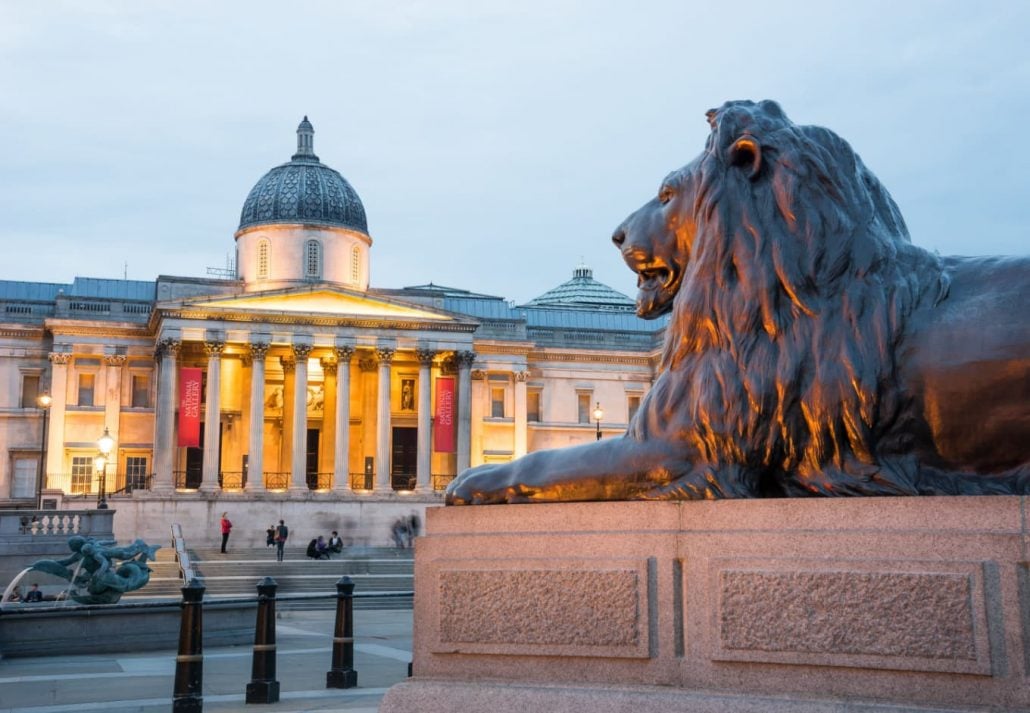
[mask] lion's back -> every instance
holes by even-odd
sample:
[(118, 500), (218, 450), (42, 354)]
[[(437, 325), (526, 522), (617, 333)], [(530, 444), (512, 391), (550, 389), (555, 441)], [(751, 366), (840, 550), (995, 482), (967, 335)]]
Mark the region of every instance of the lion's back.
[(999, 473), (1030, 463), (1030, 257), (952, 257), (942, 260), (951, 283), (947, 296), (938, 303), (913, 312), (903, 347), (901, 382), (921, 413), (930, 442), (921, 444), (927, 461), (938, 466), (972, 472)]

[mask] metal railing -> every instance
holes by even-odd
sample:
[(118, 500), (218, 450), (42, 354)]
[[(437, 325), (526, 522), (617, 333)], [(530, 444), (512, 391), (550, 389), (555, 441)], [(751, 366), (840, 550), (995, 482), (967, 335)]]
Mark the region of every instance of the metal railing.
[(456, 476), (453, 474), (431, 474), (432, 482), (432, 487), (434, 491), (441, 491), (445, 490), (447, 486)]
[(196, 578), (196, 574), (186, 546), (180, 523), (173, 523), (171, 526), (172, 544), (175, 554), (176, 560), (179, 566), (179, 575), (183, 582), (187, 586)]
[(349, 473), (350, 488), (353, 490), (366, 490), (370, 491), (374, 489), (375, 485), (375, 478), (374, 474), (367, 474), (358, 472), (360, 473)]
[(241, 491), (245, 489), (247, 481), (247, 474), (241, 471), (231, 472), (233, 471), (223, 471), (219, 473), (218, 481), (220, 488), (225, 491)]

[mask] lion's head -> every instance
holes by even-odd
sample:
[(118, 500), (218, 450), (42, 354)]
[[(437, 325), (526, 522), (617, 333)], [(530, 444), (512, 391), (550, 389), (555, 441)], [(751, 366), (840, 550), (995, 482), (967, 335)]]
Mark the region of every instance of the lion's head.
[[(712, 131), (701, 156), (663, 181), (657, 196), (629, 217), (612, 237), (629, 266), (639, 275), (638, 313), (646, 318), (673, 309), (663, 355), (663, 368), (679, 375), (656, 385), (651, 404), (662, 413), (687, 412), (690, 425), (685, 437), (715, 464), (737, 464), (766, 472), (793, 473), (806, 491), (827, 492), (848, 479), (833, 477), (834, 472), (863, 476), (874, 461), (875, 430), (892, 419), (897, 408), (893, 358), (907, 315), (923, 298), (938, 299), (948, 285), (937, 258), (911, 245), (902, 216), (887, 192), (845, 141), (825, 128), (794, 125), (775, 102), (736, 101), (707, 113)], [(644, 415), (632, 426), (640, 434), (655, 426)]]
[(637, 315), (646, 319), (653, 319), (671, 310), (689, 261), (696, 231), (693, 203), (697, 195), (697, 178), (702, 156), (682, 168), (673, 172), (664, 179), (656, 197), (636, 211), (613, 232), (612, 241), (619, 248), (626, 263), (638, 276)]

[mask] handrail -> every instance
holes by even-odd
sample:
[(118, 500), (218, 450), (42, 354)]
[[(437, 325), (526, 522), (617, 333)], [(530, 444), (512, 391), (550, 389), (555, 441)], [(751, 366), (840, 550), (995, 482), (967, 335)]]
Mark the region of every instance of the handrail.
[(176, 560), (179, 565), (179, 575), (185, 585), (189, 585), (196, 577), (186, 546), (180, 523), (174, 523), (171, 525), (172, 543), (175, 554)]

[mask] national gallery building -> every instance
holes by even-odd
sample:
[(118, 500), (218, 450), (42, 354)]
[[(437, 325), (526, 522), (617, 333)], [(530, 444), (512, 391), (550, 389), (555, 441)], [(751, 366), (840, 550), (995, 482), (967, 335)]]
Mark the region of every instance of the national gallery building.
[(371, 239), (363, 205), (349, 181), (314, 155), (312, 126), (305, 117), (298, 128), (296, 154), (261, 177), (244, 201), (236, 241), (235, 274), (218, 277), (158, 277), (154, 282), (76, 277), (71, 284), (0, 281), (0, 508), (89, 509), (102, 501), (117, 511), (116, 532), (165, 539), (172, 520), (213, 531), (221, 511), (261, 533), (279, 516), (326, 530), (347, 516), (387, 535), (380, 521), (437, 503), (449, 479), (470, 465), (507, 461), (531, 451), (620, 435), (653, 380), (665, 322), (637, 319), (632, 299), (594, 280), (588, 267), (577, 267), (570, 280), (519, 307), (499, 297), (431, 284), (393, 289), (369, 286)]

